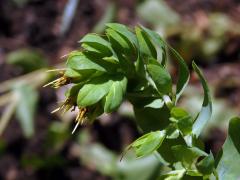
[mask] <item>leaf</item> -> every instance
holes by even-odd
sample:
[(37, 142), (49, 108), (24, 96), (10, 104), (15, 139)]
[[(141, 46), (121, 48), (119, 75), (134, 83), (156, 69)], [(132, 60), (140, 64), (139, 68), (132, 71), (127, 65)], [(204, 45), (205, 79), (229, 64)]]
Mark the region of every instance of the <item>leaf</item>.
[(165, 131), (155, 131), (146, 134), (134, 141), (129, 147), (132, 147), (134, 150), (137, 156), (138, 157), (142, 157), (148, 155), (152, 153), (160, 147), (165, 137)]
[(162, 67), (161, 65), (149, 64), (147, 66), (147, 70), (155, 85), (158, 91), (163, 94), (167, 94), (171, 92), (172, 86), (172, 84), (171, 77), (167, 70)]
[(124, 95), (125, 95), (127, 83), (127, 78), (123, 76), (122, 75), (121, 79), (115, 80), (113, 82), (108, 93), (105, 98), (104, 108), (104, 112), (109, 113), (115, 110), (119, 107), (123, 100)]
[(217, 163), (217, 171), (219, 176), (219, 180), (234, 179), (240, 179), (239, 167), (240, 161), (240, 132), (239, 134), (240, 126), (240, 119), (239, 117), (235, 117), (231, 119), (229, 123), (228, 136), (222, 148), (217, 157), (218, 162)]
[(80, 90), (78, 94), (77, 101), (78, 106), (82, 107), (86, 107), (94, 104), (101, 100), (109, 91), (111, 86), (113, 82), (109, 77), (109, 76), (104, 75), (99, 77), (94, 78), (84, 85)]
[(212, 153), (210, 151), (210, 154), (203, 159), (199, 162), (198, 162), (196, 166), (199, 172), (205, 175), (211, 175), (209, 174), (213, 173), (215, 164), (213, 163), (215, 163), (214, 158)]
[[(100, 52), (106, 56), (110, 56), (112, 55), (111, 48), (111, 47), (108, 41), (107, 41), (98, 35), (96, 34), (88, 34), (84, 36), (80, 41), (80, 43), (85, 44), (94, 49)], [(90, 50), (91, 52), (91, 49), (87, 49)]]
[(6, 58), (6, 62), (9, 64), (15, 65), (18, 66), (26, 73), (42, 68), (46, 67), (48, 63), (47, 62), (46, 58), (39, 52), (34, 50), (26, 49), (19, 49), (8, 54)]
[(31, 137), (34, 133), (34, 116), (36, 109), (38, 99), (38, 95), (35, 89), (34, 90), (31, 86), (27, 86), (24, 84), (17, 84), (14, 89), (14, 92), (19, 99), (18, 100), (18, 104), (16, 108), (16, 114), (21, 126), (23, 130), (24, 135), (27, 137)]
[(193, 120), (192, 118), (184, 109), (176, 107), (173, 107), (171, 110), (171, 116), (170, 120), (174, 122), (176, 122), (177, 125), (179, 130), (184, 134), (182, 135), (186, 135), (191, 133), (192, 129)]
[(110, 28), (119, 33), (125, 37), (126, 37), (127, 40), (131, 42), (132, 46), (136, 48), (138, 47), (138, 44), (137, 39), (134, 33), (133, 33), (124, 25), (116, 23), (107, 23), (106, 26)]
[(67, 67), (68, 67), (72, 69), (79, 70), (88, 70), (92, 69), (105, 72), (107, 71), (104, 67), (100, 65), (100, 63), (93, 60), (91, 60), (84, 55), (85, 54), (80, 53), (79, 54), (73, 55), (70, 56), (67, 61)]
[(190, 75), (187, 64), (185, 63), (184, 59), (180, 56), (178, 52), (174, 50), (171, 46), (168, 45), (168, 46), (170, 50), (173, 54), (175, 57), (177, 61), (179, 66), (178, 81), (176, 87), (176, 98), (175, 102), (177, 102), (183, 92), (189, 81)]
[(89, 77), (93, 75), (96, 71), (92, 69), (88, 70), (90, 69), (84, 70), (75, 70), (71, 68), (67, 68), (64, 74), (66, 76), (72, 78), (78, 78), (79, 81), (81, 79), (82, 80), (86, 79), (85, 80)]
[(134, 111), (137, 123), (140, 127), (145, 133), (148, 132), (152, 131), (161, 130), (167, 127), (169, 123), (169, 119), (170, 115), (169, 109), (164, 105), (162, 108), (158, 109), (148, 107), (144, 108), (136, 108), (138, 107), (134, 106)]
[(116, 65), (112, 63), (106, 61), (100, 58), (98, 58), (92, 55), (88, 54), (81, 53), (77, 53), (77, 54), (70, 55), (67, 61), (67, 67), (72, 69), (76, 71), (87, 70), (95, 70), (103, 72), (110, 72), (115, 71)]
[(182, 162), (183, 166), (186, 168), (191, 168), (191, 166), (195, 161), (196, 163), (197, 158), (203, 156), (207, 156), (207, 154), (203, 151), (195, 147), (189, 147), (181, 145), (176, 145), (171, 148), (173, 153), (177, 160)]
[(176, 170), (168, 172), (168, 173), (161, 176), (158, 180), (178, 180), (182, 179), (182, 178), (186, 172), (186, 170), (184, 169), (179, 169), (181, 170)]
[(209, 89), (206, 81), (201, 71), (195, 63), (193, 61), (192, 65), (194, 70), (197, 74), (199, 77), (203, 87), (204, 93), (204, 102), (203, 100), (202, 108), (195, 121), (193, 125), (193, 131), (192, 129), (193, 134), (194, 134), (198, 137), (206, 124), (211, 117), (212, 113), (212, 103)]
[(119, 54), (120, 52), (130, 54), (133, 50), (131, 45), (130, 42), (125, 39), (122, 35), (115, 31), (109, 28), (107, 29), (106, 30), (106, 34), (108, 37), (111, 43), (115, 45), (112, 47), (118, 51)]
[(161, 64), (161, 65), (165, 66), (166, 65), (167, 55), (166, 48), (166, 44), (163, 40), (160, 35), (153, 31), (149, 29), (142, 26), (141, 27), (141, 28), (151, 39), (157, 51), (157, 60), (159, 60)]
[(169, 135), (172, 135), (168, 133), (170, 132), (167, 132), (167, 136), (164, 140), (162, 144), (158, 150), (158, 152), (164, 160), (166, 164), (166, 162), (173, 164), (171, 163), (174, 163), (178, 161), (175, 156), (173, 150), (172, 152), (172, 147), (177, 146), (175, 145), (179, 145), (186, 146), (186, 145), (185, 141), (181, 135), (176, 136), (176, 138), (169, 138)]
[(157, 57), (157, 52), (154, 46), (146, 34), (147, 33), (145, 33), (138, 27), (136, 27), (135, 30), (139, 46), (140, 52), (143, 56), (148, 56), (152, 57), (156, 59)]

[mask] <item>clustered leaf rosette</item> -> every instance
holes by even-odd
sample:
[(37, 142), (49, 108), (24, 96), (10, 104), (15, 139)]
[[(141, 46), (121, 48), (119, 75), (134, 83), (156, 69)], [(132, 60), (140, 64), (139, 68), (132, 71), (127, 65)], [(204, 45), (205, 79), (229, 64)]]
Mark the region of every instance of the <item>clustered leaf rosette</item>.
[[(130, 145), (129, 148), (133, 148), (139, 158), (155, 152), (160, 158), (162, 163), (168, 165), (173, 169), (163, 176), (163, 178), (175, 178), (204, 177), (205, 179), (213, 176), (215, 171), (213, 154), (205, 154), (203, 144), (198, 137), (211, 115), (212, 111), (212, 106), (208, 86), (201, 72), (195, 63), (192, 64), (195, 71), (201, 81), (204, 91), (204, 99), (202, 108), (197, 117), (194, 118), (183, 109), (176, 106), (177, 102), (188, 83), (190, 74), (187, 66), (183, 58), (156, 33), (142, 26), (135, 27), (135, 32), (123, 25), (115, 23), (108, 24), (104, 35), (88, 34), (81, 39), (81, 49), (70, 53), (67, 58), (66, 69), (62, 77), (50, 83), (53, 87), (59, 87), (68, 84), (72, 84), (71, 88), (66, 92), (66, 101), (56, 110), (69, 111), (67, 110), (78, 108), (79, 112), (76, 119), (77, 125), (85, 121), (92, 122), (95, 118), (103, 113), (110, 113), (116, 110), (124, 100), (130, 101), (133, 105), (137, 124), (145, 134)], [(167, 50), (178, 63), (178, 80), (176, 84), (173, 83), (171, 76), (166, 67), (166, 63), (168, 59)]]

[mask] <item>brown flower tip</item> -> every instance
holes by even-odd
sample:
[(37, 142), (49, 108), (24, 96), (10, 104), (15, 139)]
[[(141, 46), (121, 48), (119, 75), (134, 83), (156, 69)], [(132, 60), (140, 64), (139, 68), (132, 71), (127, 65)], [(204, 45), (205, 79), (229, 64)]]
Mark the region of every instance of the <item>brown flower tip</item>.
[(42, 87), (52, 86), (54, 88), (59, 88), (60, 87), (68, 84), (71, 83), (71, 78), (67, 77), (63, 75), (63, 76), (45, 85)]
[(87, 108), (85, 107), (83, 108), (79, 108), (79, 111), (75, 120), (77, 122), (72, 132), (72, 135), (74, 133), (77, 128), (79, 124), (83, 124), (86, 119)]
[(73, 98), (69, 97), (59, 106), (61, 107), (59, 107), (53, 111), (51, 112), (54, 113), (58, 111), (62, 111), (62, 115), (63, 114), (65, 113), (73, 107), (73, 110), (75, 108), (75, 104)]

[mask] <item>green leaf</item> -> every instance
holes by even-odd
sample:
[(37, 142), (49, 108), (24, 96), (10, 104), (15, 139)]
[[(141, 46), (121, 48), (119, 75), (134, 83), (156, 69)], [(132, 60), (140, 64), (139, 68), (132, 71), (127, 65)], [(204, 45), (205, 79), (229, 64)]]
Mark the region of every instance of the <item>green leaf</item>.
[(163, 66), (167, 65), (166, 64), (167, 56), (166, 48), (166, 44), (163, 40), (160, 35), (153, 31), (149, 29), (142, 26), (141, 27), (141, 28), (151, 39), (157, 51), (157, 61), (158, 59)]
[(138, 46), (137, 38), (136, 37), (134, 33), (133, 33), (124, 25), (116, 23), (110, 23), (106, 24), (106, 26), (112, 29), (122, 35), (128, 40), (130, 41), (133, 47), (137, 48)]
[(79, 54), (70, 55), (67, 61), (67, 67), (68, 67), (75, 70), (88, 70), (92, 69), (105, 72), (108, 71), (100, 64), (102, 63), (98, 60), (99, 61), (93, 60), (91, 58), (91, 60), (82, 53), (77, 53)]
[(117, 64), (115, 63), (110, 62), (101, 58), (99, 58), (91, 54), (88, 54), (79, 52), (71, 55), (69, 57), (67, 61), (67, 67), (79, 72), (80, 71), (84, 70), (87, 72), (86, 70), (95, 70), (103, 72), (108, 72), (108, 73), (112, 72), (116, 72)]
[(82, 107), (86, 107), (94, 104), (101, 100), (109, 91), (111, 86), (113, 82), (110, 78), (109, 76), (104, 75), (99, 77), (94, 78), (84, 85), (80, 90), (78, 94), (77, 101), (78, 106)]
[(177, 170), (171, 171), (168, 173), (161, 176), (158, 180), (178, 180), (182, 179), (182, 178), (186, 172), (186, 170), (184, 169), (179, 169), (181, 170)]
[(194, 134), (198, 137), (206, 124), (211, 117), (212, 113), (212, 103), (209, 89), (206, 81), (201, 71), (195, 63), (193, 62), (192, 66), (193, 66), (194, 71), (196, 72), (199, 77), (203, 87), (204, 93), (204, 100), (202, 106), (202, 108), (195, 121), (193, 125), (193, 131), (192, 129), (193, 134)]
[(183, 166), (186, 168), (191, 168), (191, 165), (195, 162), (196, 162), (198, 157), (205, 156), (209, 155), (208, 154), (201, 150), (195, 147), (189, 147), (181, 145), (176, 145), (171, 148), (173, 153), (177, 160), (182, 162)]
[(172, 147), (177, 146), (175, 145), (179, 145), (186, 146), (186, 145), (185, 141), (181, 135), (176, 136), (176, 138), (169, 138), (169, 135), (172, 135), (168, 133), (170, 132), (167, 132), (167, 138), (165, 138), (162, 144), (158, 150), (158, 151), (160, 155), (164, 160), (164, 161), (173, 164), (171, 163), (176, 163), (178, 161), (175, 156), (173, 150), (172, 152)]
[(196, 166), (199, 172), (205, 175), (211, 175), (209, 174), (213, 173), (215, 164), (213, 155), (211, 152), (210, 154), (199, 162), (198, 162)]
[(72, 78), (78, 78), (78, 80), (85, 80), (89, 77), (90, 77), (97, 71), (93, 69), (81, 70), (76, 70), (71, 68), (67, 68), (64, 74), (66, 76)]
[(165, 137), (165, 131), (155, 131), (146, 134), (134, 141), (129, 147), (132, 147), (134, 150), (137, 156), (138, 157), (142, 157), (148, 155), (152, 153), (160, 147)]
[(172, 82), (171, 77), (167, 70), (162, 67), (161, 65), (149, 64), (147, 66), (147, 70), (156, 87), (159, 92), (163, 94), (167, 94), (171, 92), (172, 88)]
[(88, 34), (84, 36), (80, 41), (80, 43), (85, 44), (87, 44), (82, 46), (88, 49), (86, 50), (92, 51), (99, 52), (105, 55), (106, 56), (111, 56), (112, 54), (111, 47), (108, 41), (107, 41), (98, 35), (96, 34)]
[(185, 135), (190, 134), (192, 130), (193, 119), (192, 118), (184, 109), (176, 107), (173, 107), (171, 110), (171, 116), (170, 120), (174, 122), (176, 122), (177, 125), (179, 130)]
[(34, 50), (26, 49), (19, 49), (8, 54), (6, 58), (6, 63), (18, 66), (26, 73), (42, 68), (46, 67), (48, 63), (47, 62), (46, 58), (39, 52)]
[(157, 57), (157, 52), (154, 46), (150, 40), (149, 38), (143, 30), (142, 32), (142, 29), (138, 27), (136, 27), (135, 30), (137, 38), (139, 45), (140, 53), (144, 56), (148, 56), (152, 57), (156, 59)]
[(240, 126), (240, 117), (236, 117), (231, 119), (229, 123), (228, 136), (222, 148), (217, 157), (218, 161), (217, 166), (217, 171), (219, 176), (219, 180), (234, 179), (240, 179), (239, 167), (240, 161), (240, 132), (239, 134)]
[(159, 130), (165, 129), (168, 126), (169, 122), (170, 113), (168, 108), (164, 105), (162, 108), (158, 109), (148, 107), (144, 108), (136, 108), (138, 107), (134, 106), (134, 111), (137, 123), (140, 127), (145, 133), (147, 132)]
[(112, 29), (108, 28), (106, 31), (106, 35), (107, 35), (109, 39), (112, 44), (116, 44), (112, 47), (115, 49), (120, 53), (120, 52), (129, 54), (132, 53), (133, 50), (129, 41), (128, 41), (120, 34)]
[(18, 104), (16, 110), (16, 114), (21, 126), (23, 130), (23, 132), (26, 137), (30, 137), (33, 136), (34, 132), (34, 117), (36, 109), (38, 98), (38, 96), (37, 91), (30, 86), (28, 86), (24, 84), (17, 84), (14, 89), (14, 93), (15, 93), (18, 99)]
[(182, 57), (180, 56), (178, 52), (174, 50), (171, 46), (168, 45), (168, 46), (170, 50), (173, 54), (175, 57), (177, 61), (179, 66), (178, 81), (176, 87), (176, 99), (175, 101), (177, 102), (183, 92), (189, 81), (190, 75), (187, 64), (186, 63)]
[(119, 107), (123, 100), (124, 95), (125, 95), (127, 83), (127, 78), (123, 76), (121, 76), (120, 79), (116, 80), (114, 80), (107, 95), (106, 94), (104, 105), (104, 112), (109, 113), (115, 110)]

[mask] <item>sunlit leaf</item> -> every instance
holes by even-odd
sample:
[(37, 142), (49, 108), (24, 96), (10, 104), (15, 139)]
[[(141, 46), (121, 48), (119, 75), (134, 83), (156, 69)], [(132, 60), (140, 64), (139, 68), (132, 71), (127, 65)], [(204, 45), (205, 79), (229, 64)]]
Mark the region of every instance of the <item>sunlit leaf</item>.
[(133, 148), (136, 153), (137, 157), (140, 157), (148, 155), (152, 153), (160, 147), (165, 137), (165, 131), (155, 131), (146, 134), (134, 141), (134, 142), (129, 146)]
[(171, 92), (172, 84), (171, 77), (167, 70), (162, 67), (161, 65), (149, 64), (147, 66), (147, 70), (155, 85), (158, 91), (163, 94), (167, 94)]
[(240, 179), (239, 167), (240, 161), (240, 132), (239, 134), (240, 126), (240, 117), (236, 117), (231, 119), (229, 123), (228, 136), (224, 144), (222, 149), (219, 153), (217, 158), (218, 160), (217, 167), (217, 171), (219, 176), (219, 180), (234, 179)]
[(101, 100), (109, 91), (111, 86), (113, 82), (108, 76), (102, 76), (95, 78), (90, 81), (83, 86), (80, 90), (77, 98), (77, 102), (78, 106), (83, 107), (89, 106), (94, 104)]
[(108, 93), (105, 98), (104, 107), (104, 112), (106, 112), (108, 113), (113, 111), (117, 109), (115, 108), (118, 108), (122, 102), (126, 91), (127, 81), (126, 77), (120, 77), (119, 79), (113, 80), (113, 82)]
[(212, 110), (212, 103), (209, 89), (206, 81), (201, 71), (195, 63), (193, 61), (192, 67), (193, 65), (193, 68), (197, 74), (198, 75), (203, 87), (204, 93), (204, 99), (203, 101), (202, 108), (195, 121), (193, 125), (193, 129), (192, 132), (197, 136), (199, 136), (204, 127), (207, 123), (210, 118), (211, 118)]

